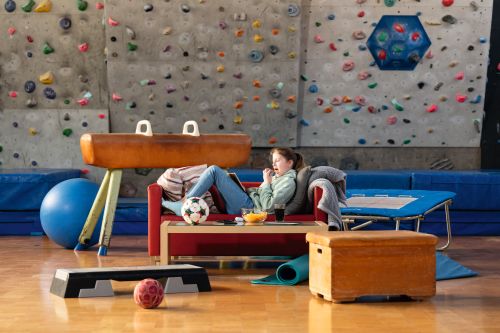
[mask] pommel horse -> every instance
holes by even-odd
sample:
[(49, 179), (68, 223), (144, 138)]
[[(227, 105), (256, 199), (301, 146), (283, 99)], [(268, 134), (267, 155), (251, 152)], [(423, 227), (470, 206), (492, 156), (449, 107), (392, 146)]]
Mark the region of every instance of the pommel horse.
[(99, 241), (98, 255), (106, 255), (110, 242), (114, 217), (122, 174), (122, 169), (129, 168), (166, 168), (205, 164), (210, 165), (214, 164), (223, 168), (236, 167), (247, 162), (251, 149), (251, 138), (245, 134), (200, 134), (197, 123), (193, 121), (187, 121), (184, 125), (182, 134), (153, 134), (149, 120), (140, 120), (137, 125), (135, 134), (116, 133), (96, 134), (86, 133), (81, 136), (80, 145), (84, 163), (94, 166), (106, 168), (107, 170), (80, 235), (75, 250), (82, 250), (87, 247), (100, 215), (104, 207), (104, 212)]

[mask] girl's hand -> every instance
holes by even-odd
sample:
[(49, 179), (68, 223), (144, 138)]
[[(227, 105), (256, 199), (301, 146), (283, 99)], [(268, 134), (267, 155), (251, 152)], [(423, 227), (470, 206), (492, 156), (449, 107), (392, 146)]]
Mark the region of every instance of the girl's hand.
[(267, 168), (263, 170), (263, 177), (264, 183), (271, 184), (272, 180), (273, 169)]

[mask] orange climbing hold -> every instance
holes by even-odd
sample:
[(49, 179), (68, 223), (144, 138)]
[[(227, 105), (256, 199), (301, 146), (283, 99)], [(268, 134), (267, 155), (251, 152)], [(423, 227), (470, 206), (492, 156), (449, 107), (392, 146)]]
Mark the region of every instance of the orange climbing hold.
[(244, 34), (244, 30), (240, 28), (238, 29), (234, 32), (235, 37), (242, 37)]
[(342, 101), (344, 103), (348, 103), (352, 102), (352, 99), (348, 96), (343, 96)]
[(322, 111), (325, 113), (329, 113), (333, 112), (333, 108), (331, 107), (327, 107)]
[(268, 141), (269, 144), (273, 144), (277, 143), (278, 139), (277, 138), (273, 136), (274, 137), (270, 137)]
[(257, 88), (261, 88), (262, 86), (260, 81), (258, 80), (253, 80), (252, 83), (253, 86)]
[(217, 51), (217, 55), (222, 58), (223, 56), (224, 58), (225, 54), (223, 51), (219, 51), (218, 53)]
[(287, 102), (294, 103), (296, 102), (296, 97), (295, 95), (291, 95), (287, 97)]
[(233, 106), (236, 109), (241, 109), (243, 106), (244, 105), (242, 101), (238, 101), (234, 103)]
[(252, 99), (254, 100), (252, 101), (260, 101), (260, 96), (256, 95), (255, 96), (254, 95)]
[(280, 31), (281, 30), (276, 28), (271, 30), (272, 35), (277, 36), (275, 35), (279, 35)]

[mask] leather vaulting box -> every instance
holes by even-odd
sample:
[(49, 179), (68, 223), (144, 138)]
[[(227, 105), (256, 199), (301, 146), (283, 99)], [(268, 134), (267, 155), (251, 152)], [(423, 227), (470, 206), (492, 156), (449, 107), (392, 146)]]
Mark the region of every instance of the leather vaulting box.
[(421, 299), (434, 296), (436, 292), (435, 272), (436, 268), (435, 249), (438, 239), (433, 235), (408, 231), (394, 231), (356, 231), (334, 232), (316, 232), (307, 234), (306, 239), (309, 243), (309, 288), (311, 293), (326, 300), (337, 302), (354, 301), (357, 297), (373, 295), (397, 296), (406, 295), (414, 299)]

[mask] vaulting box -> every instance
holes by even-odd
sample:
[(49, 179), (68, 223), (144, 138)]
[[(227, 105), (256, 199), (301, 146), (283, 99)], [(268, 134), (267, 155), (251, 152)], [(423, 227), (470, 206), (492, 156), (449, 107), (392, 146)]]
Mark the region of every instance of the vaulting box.
[(371, 295), (405, 295), (418, 299), (434, 296), (436, 291), (435, 273), (436, 269), (435, 249), (438, 239), (433, 235), (408, 231), (346, 231), (344, 232), (311, 232), (306, 234), (306, 239), (309, 243), (309, 290), (315, 295), (334, 302), (353, 301), (356, 297)]

